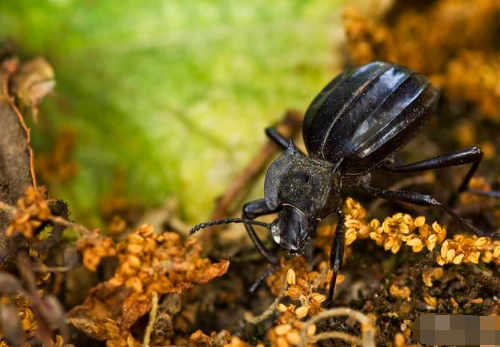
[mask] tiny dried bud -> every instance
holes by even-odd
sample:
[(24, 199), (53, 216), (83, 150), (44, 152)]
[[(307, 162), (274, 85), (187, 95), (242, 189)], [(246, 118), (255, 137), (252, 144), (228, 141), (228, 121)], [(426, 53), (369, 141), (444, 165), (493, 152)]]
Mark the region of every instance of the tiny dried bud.
[(282, 325), (278, 325), (274, 330), (277, 335), (280, 336), (284, 335), (289, 332), (292, 328), (293, 327), (289, 324), (286, 324)]
[(479, 257), (480, 253), (478, 250), (477, 252), (473, 252), (468, 255), (466, 259), (467, 262), (472, 262), (470, 263), (478, 264), (479, 260)]
[(286, 336), (287, 340), (293, 345), (294, 345), (298, 346), (300, 342), (300, 335), (298, 330), (291, 330)]
[(296, 277), (295, 272), (294, 270), (290, 268), (287, 273), (287, 281), (289, 285), (295, 285), (296, 283)]
[(316, 301), (314, 302), (320, 303), (324, 302), (326, 300), (326, 296), (322, 294), (314, 292), (311, 296), (310, 295), (311, 300)]
[(496, 246), (493, 252), (493, 257), (495, 258), (499, 258), (500, 256), (500, 246)]
[(283, 336), (279, 336), (276, 341), (276, 343), (277, 347), (289, 347), (289, 345), (285, 337)]
[(298, 319), (300, 319), (306, 317), (308, 312), (308, 307), (303, 306), (301, 307), (300, 307), (295, 310), (295, 314)]
[(407, 242), (408, 246), (413, 247), (422, 246), (422, 241), (418, 238), (415, 238), (411, 239), (411, 240)]
[(420, 216), (416, 218), (415, 217), (414, 223), (416, 227), (420, 227), (424, 225), (426, 220), (424, 216)]
[(457, 256), (453, 259), (453, 263), (457, 265), (461, 264), (465, 256), (465, 254), (461, 254)]
[(282, 312), (282, 313), (287, 311), (287, 307), (282, 303), (278, 303), (280, 304), (277, 304), (276, 309), (281, 312)]
[(487, 241), (486, 237), (482, 237), (478, 238), (474, 243), (475, 248), (476, 247), (480, 247), (484, 245)]
[(313, 336), (316, 332), (316, 325), (311, 325), (307, 330), (307, 335), (309, 336)]
[(446, 255), (447, 262), (448, 261), (452, 261), (454, 258), (456, 253), (454, 249), (449, 249)]
[(424, 297), (424, 301), (425, 301), (427, 305), (431, 306), (432, 308), (436, 308), (437, 306), (437, 300), (436, 298), (429, 295), (427, 295)]
[(401, 333), (397, 333), (394, 338), (394, 347), (402, 347), (406, 346), (406, 342), (403, 334)]

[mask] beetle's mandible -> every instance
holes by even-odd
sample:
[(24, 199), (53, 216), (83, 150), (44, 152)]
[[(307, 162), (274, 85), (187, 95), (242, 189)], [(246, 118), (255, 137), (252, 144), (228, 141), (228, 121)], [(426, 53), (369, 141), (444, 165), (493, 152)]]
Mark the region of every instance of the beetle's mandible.
[[(417, 134), (433, 113), (438, 97), (438, 91), (426, 77), (400, 65), (384, 62), (374, 62), (355, 68), (345, 69), (318, 94), (307, 110), (303, 124), (303, 136), (308, 156), (296, 148), (291, 140), (283, 138), (273, 127), (266, 130), (267, 135), (286, 150), (270, 167), (265, 175), (264, 198), (246, 203), (243, 208), (243, 218), (232, 218), (198, 224), (192, 229), (192, 233), (207, 226), (224, 223), (243, 222), (255, 246), (265, 259), (276, 267), (279, 263), (277, 258), (266, 249), (255, 233), (253, 224), (268, 227), (274, 241), (292, 254), (303, 254), (309, 241), (314, 235), (319, 222), (330, 214), (336, 214), (338, 221), (331, 248), (330, 261), (333, 276), (330, 284), (327, 303), (332, 304), (337, 275), (342, 264), (344, 245), (344, 216), (342, 210), (341, 189), (347, 186), (357, 186), (372, 196), (426, 207), (439, 207), (458, 221), (467, 230), (478, 235), (499, 238), (498, 234), (487, 235), (469, 223), (447, 206), (428, 195), (407, 191), (393, 191), (370, 186), (370, 172), (377, 170), (396, 172), (413, 172), (468, 164), (472, 164), (457, 192), (465, 191), (483, 156), (478, 146), (400, 166), (393, 165), (393, 155)], [(270, 224), (256, 221), (257, 217), (278, 212), (277, 218)]]

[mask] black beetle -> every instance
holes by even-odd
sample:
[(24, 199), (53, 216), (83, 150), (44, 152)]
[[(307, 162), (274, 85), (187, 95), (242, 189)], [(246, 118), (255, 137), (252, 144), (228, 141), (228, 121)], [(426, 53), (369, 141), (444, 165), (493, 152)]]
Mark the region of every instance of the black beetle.
[[(428, 195), (405, 191), (394, 191), (376, 188), (370, 185), (370, 172), (377, 170), (396, 172), (412, 172), (468, 164), (472, 165), (457, 192), (465, 191), (483, 156), (482, 152), (477, 146), (398, 167), (394, 165), (393, 155), (416, 135), (433, 113), (438, 97), (438, 91), (426, 77), (403, 66), (385, 62), (373, 62), (356, 68), (345, 69), (326, 86), (313, 101), (307, 110), (303, 124), (303, 136), (309, 157), (295, 147), (292, 141), (284, 138), (273, 128), (266, 129), (267, 135), (286, 150), (269, 168), (266, 174), (264, 188), (265, 198), (247, 203), (243, 206), (243, 218), (233, 218), (202, 223), (194, 227), (191, 233), (210, 225), (235, 222), (243, 222), (255, 246), (265, 259), (277, 267), (278, 259), (267, 250), (257, 236), (252, 225), (256, 224), (269, 228), (274, 241), (293, 254), (303, 254), (309, 241), (314, 235), (319, 222), (329, 214), (336, 213), (338, 221), (331, 249), (330, 260), (333, 275), (330, 285), (327, 303), (331, 306), (337, 275), (342, 264), (344, 245), (344, 216), (342, 210), (341, 189), (347, 186), (358, 186), (367, 193), (376, 197), (427, 207), (432, 206), (439, 207), (461, 223), (464, 228), (478, 235), (491, 236), (498, 238), (498, 234), (487, 235), (470, 224), (448, 207)], [(252, 220), (258, 217), (278, 212), (278, 217), (270, 224)]]

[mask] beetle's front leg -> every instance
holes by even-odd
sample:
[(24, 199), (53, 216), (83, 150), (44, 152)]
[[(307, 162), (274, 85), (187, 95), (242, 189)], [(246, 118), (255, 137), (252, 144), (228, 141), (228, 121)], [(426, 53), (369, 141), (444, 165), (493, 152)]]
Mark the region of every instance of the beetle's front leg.
[(343, 261), (343, 257), (345, 240), (345, 230), (344, 226), (345, 218), (341, 207), (339, 207), (336, 212), (338, 219), (336, 228), (334, 236), (332, 243), (330, 254), (330, 267), (333, 271), (332, 279), (331, 279), (328, 293), (327, 304), (326, 302), (327, 307), (333, 307), (333, 299), (337, 277)]
[[(255, 292), (265, 280), (266, 278), (279, 268), (279, 260), (267, 250), (257, 235), (252, 225), (245, 223), (245, 227), (256, 248), (259, 252), (272, 266), (265, 271), (248, 290), (252, 293)], [(243, 218), (254, 219), (260, 216), (278, 212), (281, 207), (274, 211), (269, 208), (264, 198), (246, 203), (243, 207)]]
[[(265, 199), (261, 199), (253, 201), (246, 203), (243, 207), (243, 218), (250, 219), (254, 219), (260, 216), (271, 214), (279, 210), (272, 211), (268, 206)], [(268, 251), (261, 241), (258, 237), (252, 225), (248, 224), (245, 224), (245, 227), (249, 235), (255, 246), (261, 255), (270, 263), (274, 265), (278, 265), (278, 259)]]

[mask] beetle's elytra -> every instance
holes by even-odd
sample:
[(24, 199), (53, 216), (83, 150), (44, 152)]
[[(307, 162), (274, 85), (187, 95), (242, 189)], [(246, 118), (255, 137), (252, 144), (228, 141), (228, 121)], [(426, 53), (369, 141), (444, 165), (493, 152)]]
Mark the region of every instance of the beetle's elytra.
[[(399, 65), (385, 62), (375, 62), (355, 68), (345, 69), (318, 94), (307, 110), (303, 124), (303, 134), (307, 155), (296, 148), (291, 140), (283, 138), (273, 127), (266, 130), (267, 135), (285, 149), (282, 155), (271, 164), (266, 174), (264, 186), (264, 198), (247, 203), (243, 206), (243, 218), (232, 218), (199, 224), (193, 228), (193, 232), (210, 225), (237, 222), (243, 222), (248, 233), (260, 254), (276, 268), (279, 263), (277, 257), (266, 249), (254, 231), (253, 224), (268, 227), (274, 241), (292, 254), (303, 254), (320, 221), (330, 214), (336, 214), (338, 221), (331, 248), (330, 265), (333, 271), (327, 303), (332, 304), (336, 278), (342, 264), (344, 244), (344, 222), (341, 193), (343, 187), (356, 186), (372, 196), (427, 207), (438, 207), (456, 219), (465, 229), (478, 235), (486, 235), (457, 214), (449, 207), (430, 196), (416, 192), (387, 190), (370, 186), (371, 172), (380, 171), (403, 172), (414, 172), (467, 164), (472, 164), (457, 192), (468, 190), (468, 184), (478, 167), (483, 155), (479, 148), (473, 147), (405, 165), (393, 165), (393, 155), (417, 134), (433, 113), (438, 97), (438, 91), (425, 76)], [(278, 212), (277, 218), (270, 224), (254, 221), (257, 217)], [(498, 233), (487, 235), (500, 239)]]
[(414, 137), (425, 121), (429, 119), (437, 99), (437, 91), (424, 76), (398, 65), (380, 62), (376, 62), (354, 69), (347, 69), (329, 83), (312, 102), (306, 114), (303, 124), (303, 134), (308, 153), (312, 157), (334, 162), (342, 161), (341, 170), (361, 174), (371, 170)]

